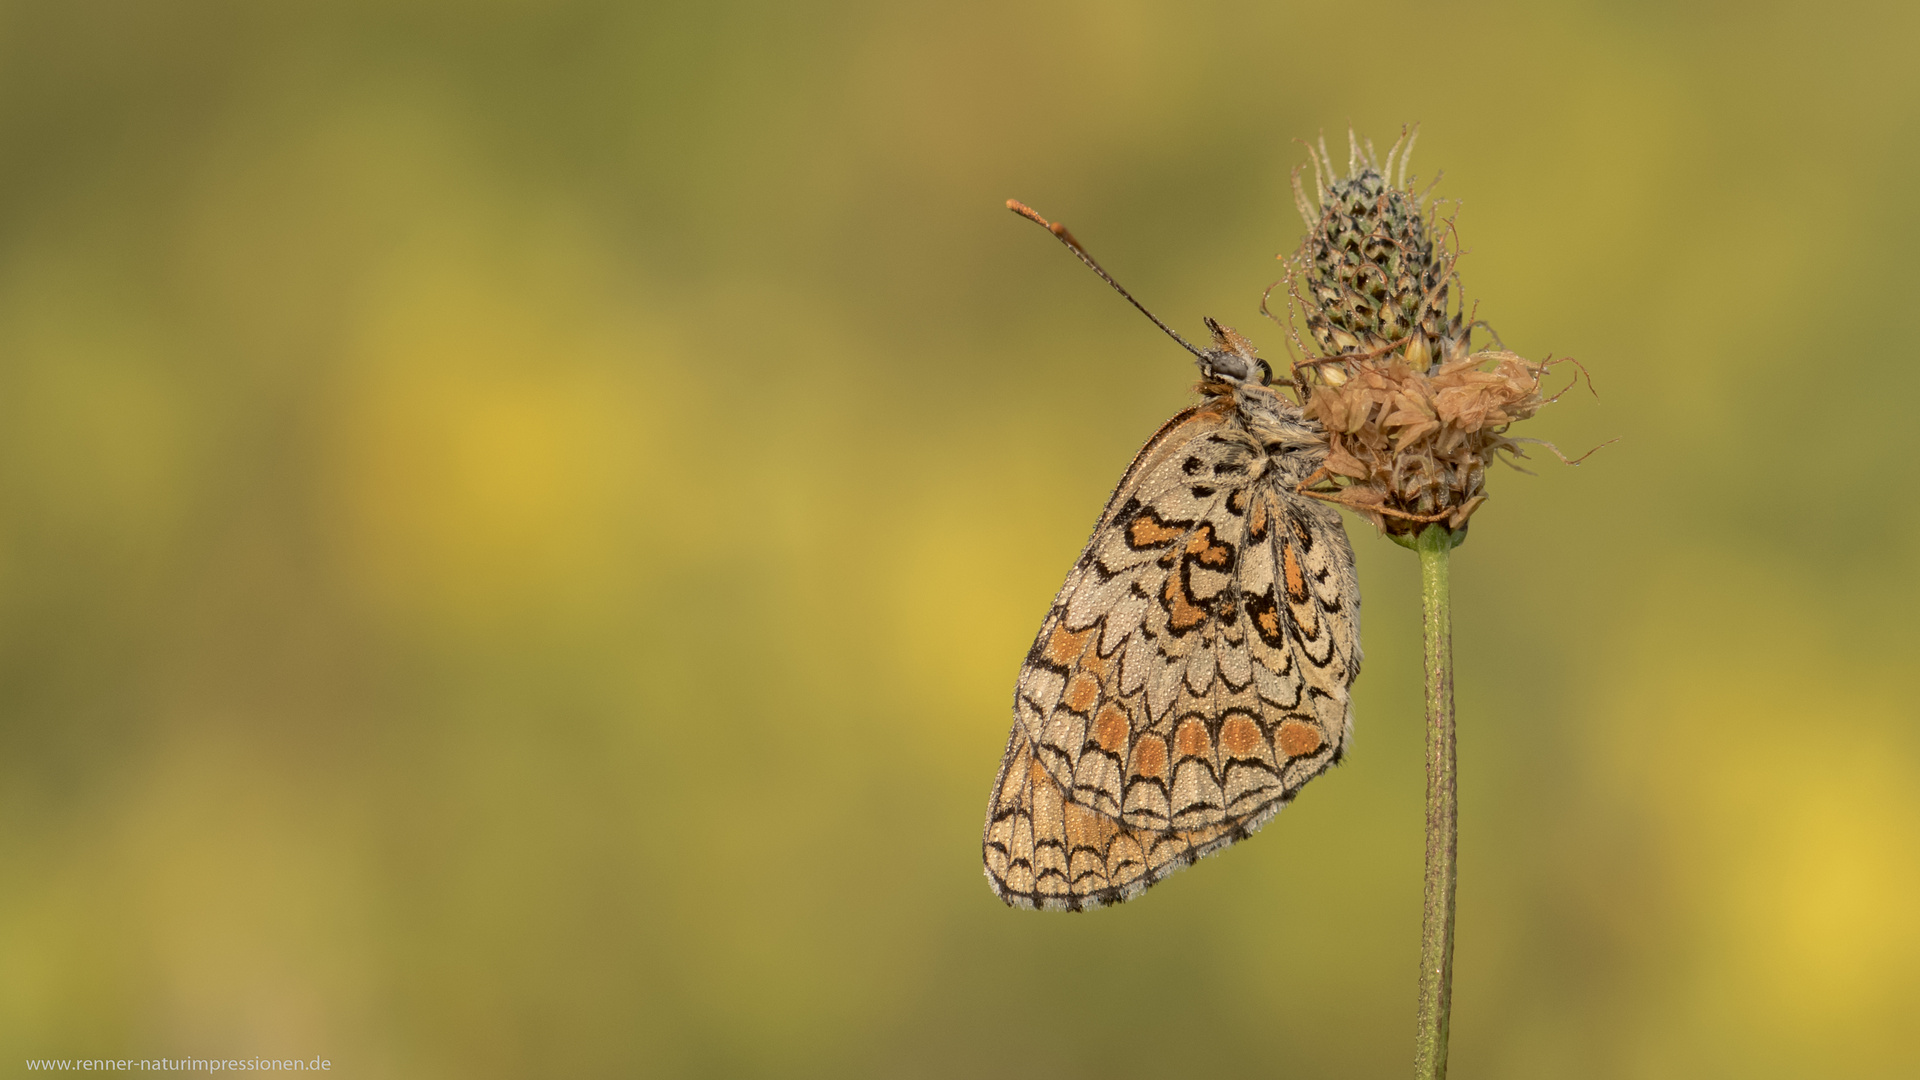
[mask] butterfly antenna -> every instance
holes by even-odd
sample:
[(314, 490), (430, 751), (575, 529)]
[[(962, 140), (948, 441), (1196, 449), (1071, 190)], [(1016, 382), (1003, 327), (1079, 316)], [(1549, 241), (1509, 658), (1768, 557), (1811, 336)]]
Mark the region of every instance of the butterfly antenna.
[(1071, 250), (1081, 261), (1166, 334), (1195, 356), (1204, 358), (1205, 354), (1160, 320), (1134, 298), (1091, 257), (1063, 224), (1048, 221), (1029, 207), (1017, 200), (1009, 199), (1006, 204), (1008, 209), (1044, 227)]

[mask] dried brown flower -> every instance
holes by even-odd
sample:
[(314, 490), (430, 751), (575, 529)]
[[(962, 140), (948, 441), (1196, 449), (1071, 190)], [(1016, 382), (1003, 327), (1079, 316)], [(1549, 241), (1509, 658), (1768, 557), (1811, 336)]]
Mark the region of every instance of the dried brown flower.
[(1425, 195), (1412, 192), (1404, 175), (1416, 133), (1408, 131), (1378, 164), (1371, 145), (1352, 138), (1348, 176), (1335, 176), (1324, 142), (1309, 150), (1318, 206), (1309, 201), (1297, 169), (1293, 189), (1310, 233), (1291, 257), (1285, 285), (1295, 314), (1318, 348), (1294, 338), (1307, 357), (1294, 365), (1294, 381), (1307, 416), (1323, 423), (1331, 447), (1327, 462), (1303, 490), (1353, 509), (1393, 536), (1407, 537), (1438, 521), (1457, 533), (1485, 500), (1485, 470), (1497, 455), (1525, 456), (1507, 428), (1556, 398), (1541, 396), (1541, 376), (1555, 361), (1535, 363), (1504, 349), (1473, 350), (1474, 323), (1461, 309), (1452, 218), (1429, 221)]

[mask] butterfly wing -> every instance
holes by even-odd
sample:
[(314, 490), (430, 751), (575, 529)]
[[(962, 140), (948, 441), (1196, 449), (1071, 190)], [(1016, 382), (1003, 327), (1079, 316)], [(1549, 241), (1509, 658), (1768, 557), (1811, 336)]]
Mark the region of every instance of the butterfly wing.
[(1017, 725), (1011, 735), (990, 805), (985, 844), (987, 872), (996, 892), (1011, 906), (1074, 910), (1128, 900), (1163, 876), (1248, 833), (1238, 826), (1219, 825), (1199, 830), (1163, 831), (1133, 828), (1064, 798), (1062, 789), (1035, 758), (1031, 742)]
[(1016, 685), (1014, 726), (990, 806), (984, 847), (988, 874), (1001, 898), (1020, 906), (1080, 907), (1126, 899), (1166, 874), (1251, 832), (1343, 753), (1352, 726), (1348, 688), (1359, 670), (1358, 597), (1351, 552), (1336, 513), (1275, 480), (1269, 452), (1241, 426), (1228, 398), (1175, 416), (1135, 458), (1046, 618)]

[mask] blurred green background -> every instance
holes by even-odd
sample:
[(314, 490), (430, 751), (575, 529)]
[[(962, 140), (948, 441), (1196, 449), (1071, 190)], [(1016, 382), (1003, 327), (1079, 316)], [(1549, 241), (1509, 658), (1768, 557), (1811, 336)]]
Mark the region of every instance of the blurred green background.
[(1030, 637), (1129, 454), (1190, 397), (1191, 362), (1002, 200), (1015, 196), (1064, 221), (1147, 303), (1189, 335), (1211, 313), (1285, 355), (1255, 303), (1302, 232), (1285, 183), (1305, 137), (1354, 125), (1384, 148), (1404, 121), (1424, 124), (1413, 167), (1460, 201), (1466, 290), (1514, 349), (1582, 359), (1602, 395), (1571, 394), (1522, 430), (1574, 452), (1622, 436), (1581, 468), (1500, 474), (1454, 569), (1463, 797), (1454, 1066), (1459, 1077), (1908, 1077), (1920, 1072), (1920, 770), (1914, 309), (1920, 10), (1904, 4), (720, 3), (72, 3), (0, 7), (0, 1047), (9, 1057), (328, 1056), (346, 1076), (1388, 1076), (1408, 1068), (1419, 909), (1422, 780), (1415, 559), (1352, 521), (1367, 612), (1354, 755), (1256, 838), (1119, 908), (1074, 917), (1004, 910), (979, 872), (979, 827)]

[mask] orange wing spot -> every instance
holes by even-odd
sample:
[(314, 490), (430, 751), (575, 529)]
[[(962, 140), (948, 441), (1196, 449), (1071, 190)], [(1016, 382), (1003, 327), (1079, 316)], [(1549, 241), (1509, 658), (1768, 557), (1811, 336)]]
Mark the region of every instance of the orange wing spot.
[(1309, 724), (1291, 720), (1282, 724), (1278, 732), (1276, 741), (1281, 751), (1289, 757), (1303, 757), (1316, 752), (1323, 744), (1323, 738), (1318, 728)]
[(1104, 750), (1110, 752), (1118, 752), (1126, 743), (1130, 730), (1130, 724), (1126, 715), (1113, 705), (1109, 704), (1101, 709), (1095, 719), (1093, 726), (1093, 733), (1098, 744)]
[(1268, 609), (1259, 613), (1257, 617), (1259, 625), (1264, 634), (1269, 638), (1276, 637), (1281, 633), (1281, 627), (1275, 610)]
[(1213, 748), (1204, 723), (1196, 718), (1191, 718), (1181, 724), (1175, 733), (1174, 746), (1176, 753), (1182, 757), (1210, 757)]
[(1142, 511), (1128, 524), (1128, 540), (1130, 545), (1135, 548), (1151, 547), (1166, 543), (1183, 535), (1185, 529), (1164, 524), (1150, 511)]
[(1043, 652), (1044, 657), (1049, 661), (1060, 666), (1068, 666), (1078, 659), (1084, 651), (1087, 640), (1098, 627), (1092, 627), (1077, 633), (1069, 632), (1062, 623), (1054, 626)]
[(1086, 652), (1079, 665), (1080, 670), (1088, 673), (1099, 679), (1105, 679), (1115, 661), (1100, 656), (1097, 649)]
[(1283, 549), (1283, 559), (1286, 589), (1290, 600), (1295, 603), (1303, 603), (1308, 597), (1302, 573), (1292, 544), (1284, 544)]
[(1263, 538), (1266, 534), (1268, 522), (1268, 503), (1263, 499), (1256, 503), (1248, 524), (1248, 536), (1256, 539)]
[(1213, 543), (1212, 529), (1210, 525), (1203, 525), (1195, 533), (1186, 548), (1187, 554), (1197, 556), (1201, 564), (1213, 567), (1227, 566), (1231, 556), (1231, 549), (1223, 544)]
[(1083, 671), (1073, 675), (1067, 686), (1063, 699), (1064, 704), (1074, 712), (1084, 714), (1090, 710), (1099, 697), (1100, 688), (1097, 680)]
[(1098, 813), (1070, 802), (1064, 805), (1063, 812), (1066, 840), (1075, 847), (1092, 847), (1103, 851), (1119, 831), (1119, 824)]
[(1185, 592), (1178, 574), (1169, 575), (1163, 594), (1173, 629), (1182, 631), (1191, 629), (1206, 620), (1208, 611), (1193, 604)]
[(1161, 737), (1148, 735), (1143, 737), (1136, 742), (1133, 754), (1133, 764), (1132, 771), (1137, 775), (1164, 780), (1167, 775), (1167, 750), (1165, 742)]
[(1222, 725), (1221, 743), (1231, 756), (1243, 758), (1257, 757), (1265, 744), (1260, 730), (1248, 717), (1233, 714)]

